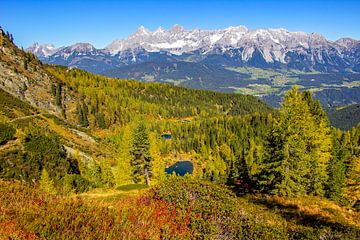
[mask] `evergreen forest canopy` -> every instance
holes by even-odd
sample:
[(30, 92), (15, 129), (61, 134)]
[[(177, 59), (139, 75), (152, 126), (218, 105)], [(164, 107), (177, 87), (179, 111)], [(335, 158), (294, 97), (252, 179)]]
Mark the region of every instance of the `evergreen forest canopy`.
[[(18, 219), (15, 225), (40, 237), (64, 236), (55, 228), (69, 223), (61, 222), (41, 228), (38, 221), (28, 222), (21, 216), (38, 211), (42, 213), (41, 203), (30, 210), (16, 209), (6, 196), (17, 197), (23, 201), (42, 201), (60, 212), (62, 207), (69, 206), (75, 212), (90, 208), (84, 203), (65, 199), (70, 196), (100, 189), (111, 189), (146, 188), (145, 184), (155, 186), (135, 202), (122, 203), (123, 222), (113, 225), (114, 211), (93, 209), (96, 214), (104, 215), (109, 224), (106, 231), (122, 232), (132, 235), (131, 228), (139, 228), (128, 215), (137, 214), (139, 219), (144, 218), (143, 212), (155, 215), (145, 219), (156, 229), (163, 223), (166, 227), (153, 234), (176, 237), (193, 236), (214, 238), (227, 235), (231, 238), (318, 238), (327, 234), (351, 239), (360, 235), (359, 223), (354, 220), (356, 227), (347, 223), (343, 225), (322, 222), (314, 226), (294, 225), (294, 229), (288, 228), (277, 230), (268, 223), (255, 221), (256, 211), (245, 217), (240, 211), (239, 200), (250, 208), (262, 201), (272, 201), (280, 204), (279, 196), (287, 199), (307, 197), (326, 198), (340, 205), (356, 210), (360, 208), (360, 124), (347, 132), (331, 127), (326, 114), (318, 101), (314, 100), (310, 91), (300, 92), (296, 86), (287, 93), (280, 108), (276, 111), (254, 97), (237, 94), (229, 94), (183, 88), (164, 84), (112, 79), (75, 69), (41, 64), (34, 55), (19, 50), (13, 44), (11, 35), (3, 33), (0, 39), (1, 67), (16, 72), (13, 78), (19, 75), (29, 78), (28, 71), (32, 74), (45, 70), (52, 80), (51, 84), (45, 86), (51, 95), (51, 100), (61, 113), (56, 115), (45, 109), (32, 106), (28, 102), (0, 89), (0, 177), (7, 180), (16, 179), (26, 183), (1, 181), (4, 198), (0, 207), (12, 210), (0, 218), (0, 223)], [(190, 160), (194, 166), (193, 174), (181, 178), (165, 174), (166, 167), (180, 160)], [(31, 94), (38, 79), (31, 79), (31, 84), (21, 86), (21, 91)], [(14, 188), (25, 193), (36, 189), (27, 199), (24, 195), (14, 196)], [(101, 231), (90, 235), (84, 231), (82, 236), (102, 238)], [(152, 222), (159, 212), (163, 213), (162, 223)], [(235, 196), (234, 192), (239, 196), (246, 194), (251, 197), (245, 200)], [(43, 214), (40, 219), (50, 221), (49, 215)], [(131, 237), (139, 239), (146, 239), (146, 234)], [(0, 78), (3, 87), (10, 82)], [(279, 212), (270, 212), (280, 220)], [(225, 217), (230, 213), (233, 223)], [(56, 200), (56, 196), (61, 196), (66, 200)], [(0, 224), (0, 238), (4, 234)], [(164, 213), (165, 208), (175, 211)], [(91, 215), (78, 215), (91, 219)], [(261, 200), (255, 196), (265, 196)], [(209, 213), (218, 207), (215, 213)]]

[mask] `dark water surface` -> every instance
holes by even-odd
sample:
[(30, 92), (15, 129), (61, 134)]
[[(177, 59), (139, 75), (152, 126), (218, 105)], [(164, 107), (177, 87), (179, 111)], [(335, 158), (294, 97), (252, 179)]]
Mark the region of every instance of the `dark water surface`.
[(174, 173), (180, 176), (184, 176), (187, 173), (191, 174), (193, 171), (193, 164), (189, 161), (180, 161), (176, 163), (165, 169), (165, 172), (168, 174), (173, 174), (171, 173), (176, 172)]

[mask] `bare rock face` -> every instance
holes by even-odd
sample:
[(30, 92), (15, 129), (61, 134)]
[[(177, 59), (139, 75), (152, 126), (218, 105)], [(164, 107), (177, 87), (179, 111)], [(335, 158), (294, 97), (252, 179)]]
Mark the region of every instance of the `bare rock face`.
[(57, 80), (43, 68), (40, 61), (36, 59), (33, 55), (24, 52), (16, 47), (1, 29), (0, 34), (1, 39), (0, 56), (0, 88), (22, 100), (23, 100), (38, 108), (46, 110), (51, 113), (61, 116), (61, 106), (57, 106), (55, 103), (55, 98), (51, 91), (51, 87)]

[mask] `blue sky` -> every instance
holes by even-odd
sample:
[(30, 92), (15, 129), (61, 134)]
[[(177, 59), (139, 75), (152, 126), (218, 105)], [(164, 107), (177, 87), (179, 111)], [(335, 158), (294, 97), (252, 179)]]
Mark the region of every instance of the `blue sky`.
[(169, 0), (139, 1), (133, 0), (85, 1), (75, 0), (71, 1), (67, 0), (41, 0), (1, 0), (0, 9), (0, 26), (14, 34), (16, 44), (26, 47), (34, 42), (45, 43), (53, 43), (56, 47), (82, 42), (89, 42), (99, 48), (104, 47), (114, 39), (123, 38), (134, 32), (141, 24), (153, 31), (159, 26), (169, 28), (175, 24), (179, 24), (188, 29), (196, 28), (209, 29), (215, 29), (238, 25), (244, 25), (251, 29), (256, 28), (286, 28), (292, 31), (319, 32), (331, 40), (335, 40), (341, 37), (351, 37), (360, 40), (360, 0), (344, 0), (340, 1), (330, 0), (291, 0), (287, 1), (281, 0), (249, 0), (195, 1), (185, 0), (179, 1)]

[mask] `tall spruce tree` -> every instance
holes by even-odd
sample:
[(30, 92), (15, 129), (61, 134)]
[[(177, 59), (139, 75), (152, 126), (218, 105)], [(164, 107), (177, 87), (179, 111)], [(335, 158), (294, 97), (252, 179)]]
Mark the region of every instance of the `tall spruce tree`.
[(135, 183), (140, 182), (142, 177), (144, 177), (147, 185), (150, 186), (150, 178), (152, 174), (151, 170), (152, 168), (151, 164), (152, 160), (152, 156), (150, 154), (150, 143), (149, 138), (145, 124), (142, 120), (139, 124), (135, 129), (133, 133), (133, 144), (130, 152), (132, 156), (132, 160), (131, 162), (133, 173), (133, 179)]
[[(279, 118), (274, 124), (268, 138), (268, 143), (266, 157), (267, 167), (263, 172), (261, 177), (265, 180), (266, 188), (271, 192), (280, 195), (291, 196), (296, 195), (313, 194), (322, 195), (324, 191), (324, 185), (327, 178), (327, 173), (326, 168), (331, 155), (331, 138), (328, 133), (328, 127), (325, 120), (320, 117), (321, 107), (315, 103), (304, 94), (300, 93), (296, 86), (286, 94), (284, 101), (280, 110)], [(319, 114), (316, 112), (319, 107)]]
[(334, 130), (333, 135), (333, 152), (332, 157), (328, 165), (328, 174), (329, 178), (327, 182), (326, 195), (329, 198), (333, 200), (338, 202), (341, 201), (343, 193), (343, 189), (345, 184), (345, 171), (344, 156), (337, 134), (336, 130)]
[(315, 195), (324, 195), (325, 191), (325, 187), (327, 182), (328, 176), (328, 172), (327, 170), (329, 162), (332, 157), (332, 138), (330, 128), (329, 121), (326, 114), (322, 108), (320, 103), (318, 100), (314, 101), (311, 94), (308, 90), (302, 93), (304, 99), (309, 107), (310, 112), (312, 117), (314, 121), (315, 127), (311, 135), (309, 135), (308, 143), (309, 149), (311, 155), (310, 170), (309, 174), (305, 177), (308, 179), (308, 184), (307, 193)]
[(78, 105), (77, 107), (77, 111), (79, 124), (83, 127), (87, 127), (89, 126), (88, 115), (88, 108), (86, 104), (86, 103), (81, 104), (83, 105)]
[(105, 159), (104, 159), (100, 162), (101, 174), (101, 180), (104, 187), (110, 188), (114, 186), (115, 185), (115, 181), (114, 177), (110, 164), (109, 160)]
[(358, 156), (352, 156), (349, 161), (351, 163), (348, 165), (347, 174), (346, 185), (345, 189), (345, 193), (348, 199), (353, 203), (357, 203), (357, 205), (360, 198), (360, 157)]
[(121, 139), (119, 141), (118, 148), (119, 156), (118, 154), (117, 165), (115, 171), (115, 177), (116, 185), (118, 186), (131, 183), (132, 179), (131, 161), (132, 157), (130, 153), (131, 148), (132, 144), (131, 130), (130, 125), (128, 125), (123, 128), (122, 133)]

